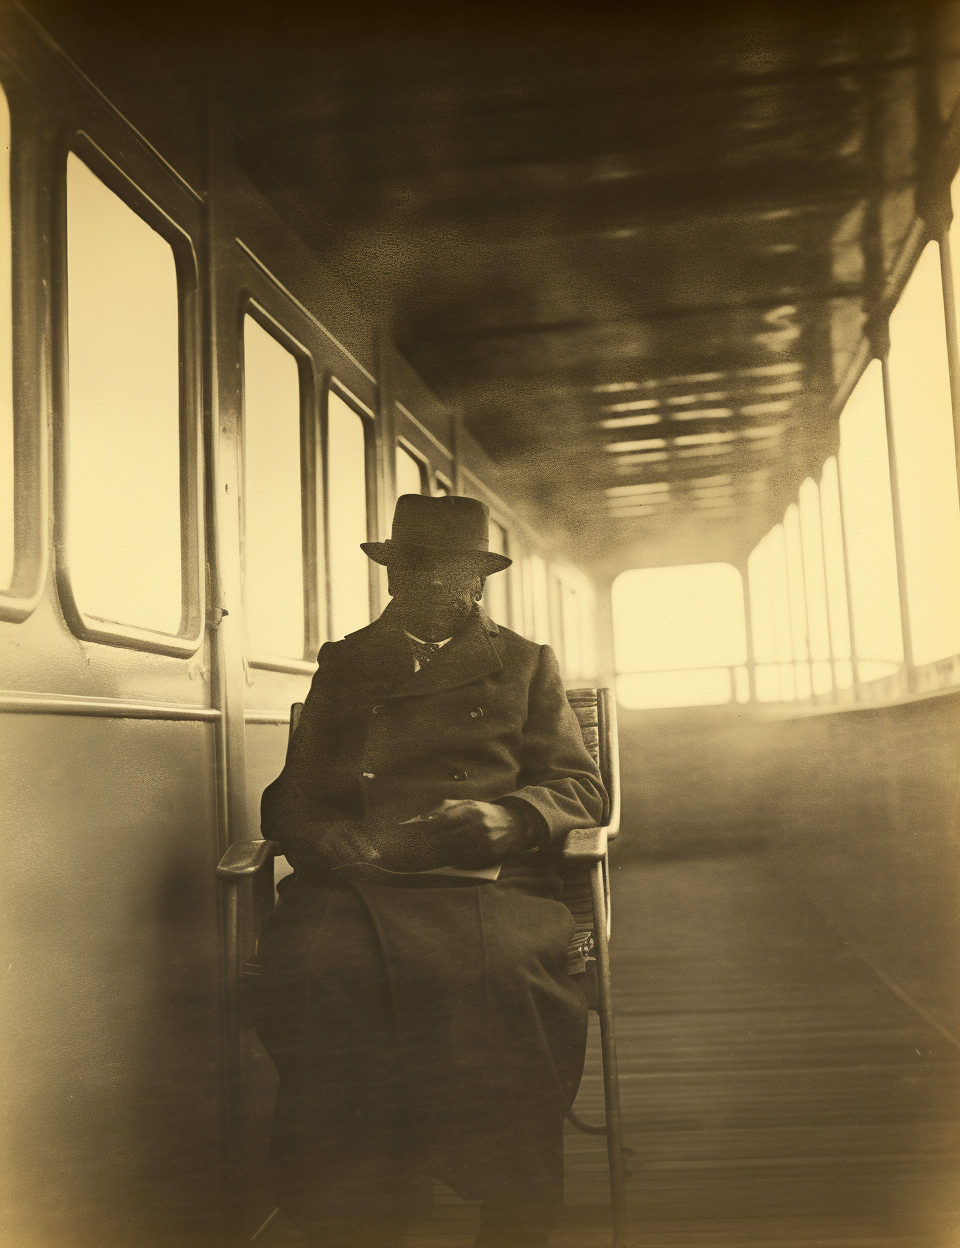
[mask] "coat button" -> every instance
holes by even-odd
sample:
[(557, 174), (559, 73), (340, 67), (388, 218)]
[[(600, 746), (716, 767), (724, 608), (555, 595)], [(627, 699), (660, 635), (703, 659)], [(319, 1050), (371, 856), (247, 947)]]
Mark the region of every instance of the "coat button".
[(367, 772), (362, 773), (362, 778), (366, 780), (370, 781), (375, 779), (375, 773)]
[(482, 708), (477, 707), (470, 711), (470, 716), (475, 719), (483, 717), (483, 712)]
[(454, 773), (453, 778), (456, 781), (463, 781), (467, 779), (467, 771), (459, 771)]

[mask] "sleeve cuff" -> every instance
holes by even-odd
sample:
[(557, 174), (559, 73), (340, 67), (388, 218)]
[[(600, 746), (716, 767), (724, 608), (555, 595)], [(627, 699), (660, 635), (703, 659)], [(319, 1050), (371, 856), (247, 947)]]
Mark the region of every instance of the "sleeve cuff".
[(519, 797), (508, 796), (497, 800), (493, 803), (519, 812), (524, 820), (524, 842), (518, 851), (519, 853), (530, 854), (538, 852), (549, 846), (550, 840), (549, 828), (543, 815), (530, 803)]

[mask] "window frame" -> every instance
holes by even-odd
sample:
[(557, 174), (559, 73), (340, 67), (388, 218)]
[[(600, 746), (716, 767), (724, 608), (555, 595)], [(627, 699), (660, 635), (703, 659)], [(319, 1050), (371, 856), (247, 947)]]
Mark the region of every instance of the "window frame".
[(404, 449), (422, 464), (424, 496), (453, 495), (454, 461), (452, 453), (435, 434), (400, 399), (394, 399), (392, 413), (396, 444)]
[[(669, 710), (709, 706), (738, 706), (751, 699), (740, 699), (738, 692), (739, 686), (738, 671), (743, 672), (749, 682), (751, 646), (749, 634), (752, 622), (743, 588), (747, 577), (746, 564), (739, 566), (728, 560), (717, 559), (685, 564), (641, 565), (621, 571), (610, 584), (610, 592), (613, 658), (618, 703), (631, 712), (646, 710)], [(739, 579), (740, 593), (733, 600), (737, 605), (743, 624), (743, 656), (739, 661), (728, 663), (716, 662), (674, 667), (621, 668), (617, 642), (618, 605), (615, 601), (615, 588), (620, 579), (630, 573), (672, 569), (709, 567), (722, 566), (732, 569)], [(704, 702), (659, 703), (648, 707), (637, 707), (622, 699), (621, 690), (625, 681), (666, 674), (698, 673), (726, 673), (729, 684), (727, 698)]]
[[(241, 533), (242, 601), (246, 591), (246, 402), (244, 320), (247, 315), (294, 357), (298, 368), (300, 403), (301, 568), (303, 598), (303, 623), (304, 651), (301, 659), (267, 654), (254, 654), (247, 650), (246, 632), (244, 642), (247, 666), (258, 669), (296, 674), (311, 674), (315, 668), (313, 657), (321, 645), (321, 595), (319, 581), (321, 572), (326, 583), (328, 568), (325, 535), (326, 479), (320, 473), (321, 440), (318, 413), (318, 390), (314, 360), (308, 348), (247, 288), (240, 295), (236, 328), (238, 358), (240, 362), (240, 429)], [(324, 617), (329, 615), (323, 603)]]
[[(192, 238), (168, 210), (174, 196), (163, 194), (150, 177), (151, 189), (159, 191), (155, 199), (135, 181), (83, 130), (77, 130), (54, 148), (57, 159), (52, 233), (55, 447), (54, 464), (54, 540), (57, 584), (61, 606), (71, 631), (82, 640), (185, 658), (194, 654), (204, 642), (206, 624), (203, 492), (204, 457), (203, 452), (199, 276), (196, 250)], [(174, 259), (178, 294), (179, 324), (181, 592), (181, 621), (177, 634), (107, 620), (85, 611), (73, 589), (70, 560), (70, 523), (68, 490), (69, 450), (69, 359), (67, 221), (67, 158), (71, 153), (170, 245)], [(156, 183), (168, 175), (158, 167)]]
[(28, 89), (5, 55), (0, 54), (0, 82), (10, 114), (11, 321), (11, 360), (13, 420), (14, 526), (14, 565), (10, 586), (0, 589), (0, 620), (18, 624), (29, 618), (43, 597), (49, 563), (48, 403), (45, 381), (48, 366), (46, 292), (51, 287), (43, 243), (44, 225), (39, 201), (40, 165), (36, 112)]
[[(950, 263), (948, 230), (945, 254), (944, 233), (935, 233), (920, 244), (887, 321), (888, 341), (884, 365), (884, 397), (891, 484), (904, 655), (903, 664), (911, 681), (913, 672), (955, 660), (960, 652), (960, 640), (952, 629), (954, 648), (938, 657), (917, 657), (930, 642), (931, 622), (929, 591), (935, 582), (938, 596), (944, 594), (944, 586), (918, 556), (918, 549), (928, 549), (936, 544), (938, 566), (944, 565), (944, 551), (938, 548), (948, 537), (941, 525), (930, 522), (929, 499), (938, 495), (944, 503), (947, 496), (938, 489), (946, 485), (951, 492), (950, 504), (953, 547), (946, 564), (956, 567), (957, 513), (952, 506), (958, 503), (957, 453), (956, 385), (951, 375), (951, 335), (956, 333), (948, 307), (946, 270)], [(925, 264), (932, 283), (930, 304), (923, 309), (924, 339), (940, 346), (939, 368), (926, 368), (927, 377), (939, 375), (942, 385), (941, 404), (926, 404), (923, 408), (927, 423), (932, 412), (949, 419), (940, 426), (952, 444), (951, 464), (939, 481), (927, 471), (919, 475), (907, 446), (914, 440), (909, 418), (916, 413), (911, 386), (904, 384), (901, 357), (913, 354), (912, 347), (900, 334), (901, 315), (906, 315), (904, 300), (915, 280), (923, 280)], [(922, 474), (924, 482), (920, 503), (917, 481)], [(956, 604), (957, 582), (953, 582), (951, 596)]]
[[(418, 449), (404, 435), (398, 435), (395, 441), (395, 453), (404, 452), (416, 463), (419, 471), (421, 488), (420, 492), (422, 496), (431, 496), (434, 490), (430, 463)], [(399, 496), (399, 485), (395, 493)]]
[[(559, 607), (560, 629), (563, 644), (565, 676), (570, 680), (580, 680), (584, 678), (584, 671), (583, 618), (583, 608), (580, 600), (581, 596), (576, 587), (563, 576), (557, 576), (559, 595)], [(573, 664), (571, 651), (575, 645), (578, 662)]]
[(504, 620), (495, 622), (502, 623), (507, 627), (513, 627), (513, 583), (511, 574), (515, 561), (512, 551), (513, 543), (510, 526), (506, 523), (504, 518), (490, 507), (489, 526), (497, 525), (503, 534), (504, 555), (513, 562), (500, 572), (492, 574), (504, 578), (501, 582), (505, 607)]
[[(327, 571), (326, 584), (326, 613), (328, 637), (333, 637), (333, 579), (330, 573), (330, 557), (332, 533), (329, 511), (329, 449), (328, 426), (329, 396), (332, 391), (359, 416), (363, 430), (365, 479), (366, 541), (377, 541), (378, 521), (378, 481), (376, 451), (376, 415), (338, 376), (334, 369), (326, 369), (320, 383), (319, 400), (322, 457), (322, 474), (323, 496), (322, 519), (324, 535), (324, 565)], [(368, 559), (368, 608), (371, 623), (377, 616), (380, 608), (379, 565)]]

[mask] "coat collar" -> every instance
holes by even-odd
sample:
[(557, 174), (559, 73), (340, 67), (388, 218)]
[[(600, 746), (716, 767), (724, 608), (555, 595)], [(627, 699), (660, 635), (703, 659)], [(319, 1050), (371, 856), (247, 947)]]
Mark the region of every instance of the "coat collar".
[(411, 652), (396, 612), (391, 603), (373, 624), (345, 638), (341, 644), (347, 649), (343, 659), (383, 688), (386, 697), (401, 697), (423, 695), (469, 683), (488, 673), (501, 670), (502, 664), (494, 639), (499, 635), (497, 625), (477, 606), (459, 633), (420, 672), (415, 672)]

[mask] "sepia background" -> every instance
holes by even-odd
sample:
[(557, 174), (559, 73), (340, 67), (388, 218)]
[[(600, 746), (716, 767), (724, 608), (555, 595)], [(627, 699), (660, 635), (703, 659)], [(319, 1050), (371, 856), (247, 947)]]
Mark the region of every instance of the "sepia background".
[[(490, 506), (492, 546), (514, 562), (487, 585), (485, 607), (496, 621), (556, 650), (567, 687), (616, 687), (624, 812), (613, 862), (614, 974), (629, 1159), (630, 1242), (649, 1248), (955, 1248), (960, 1242), (958, 809), (960, 606), (958, 267), (960, 263), (960, 4), (940, 3), (378, 7), (7, 1), (0, 12), (0, 758), (5, 779), (3, 1248), (184, 1248), (301, 1242), (275, 1213), (263, 1172), (275, 1076), (237, 1002), (238, 967), (252, 954), (270, 880), (227, 885), (215, 873), (226, 849), (259, 836), (259, 795), (283, 764), (290, 704), (304, 698), (320, 644), (364, 626), (387, 605), (386, 580), (358, 544), (387, 537), (398, 493), (469, 494)], [(566, 1219), (551, 1241), (567, 1248), (610, 1244), (604, 1140), (569, 1133)], [(438, 1187), (409, 1248), (467, 1248), (477, 1211)], [(577, 1113), (598, 1122), (603, 1108), (595, 1034)]]

